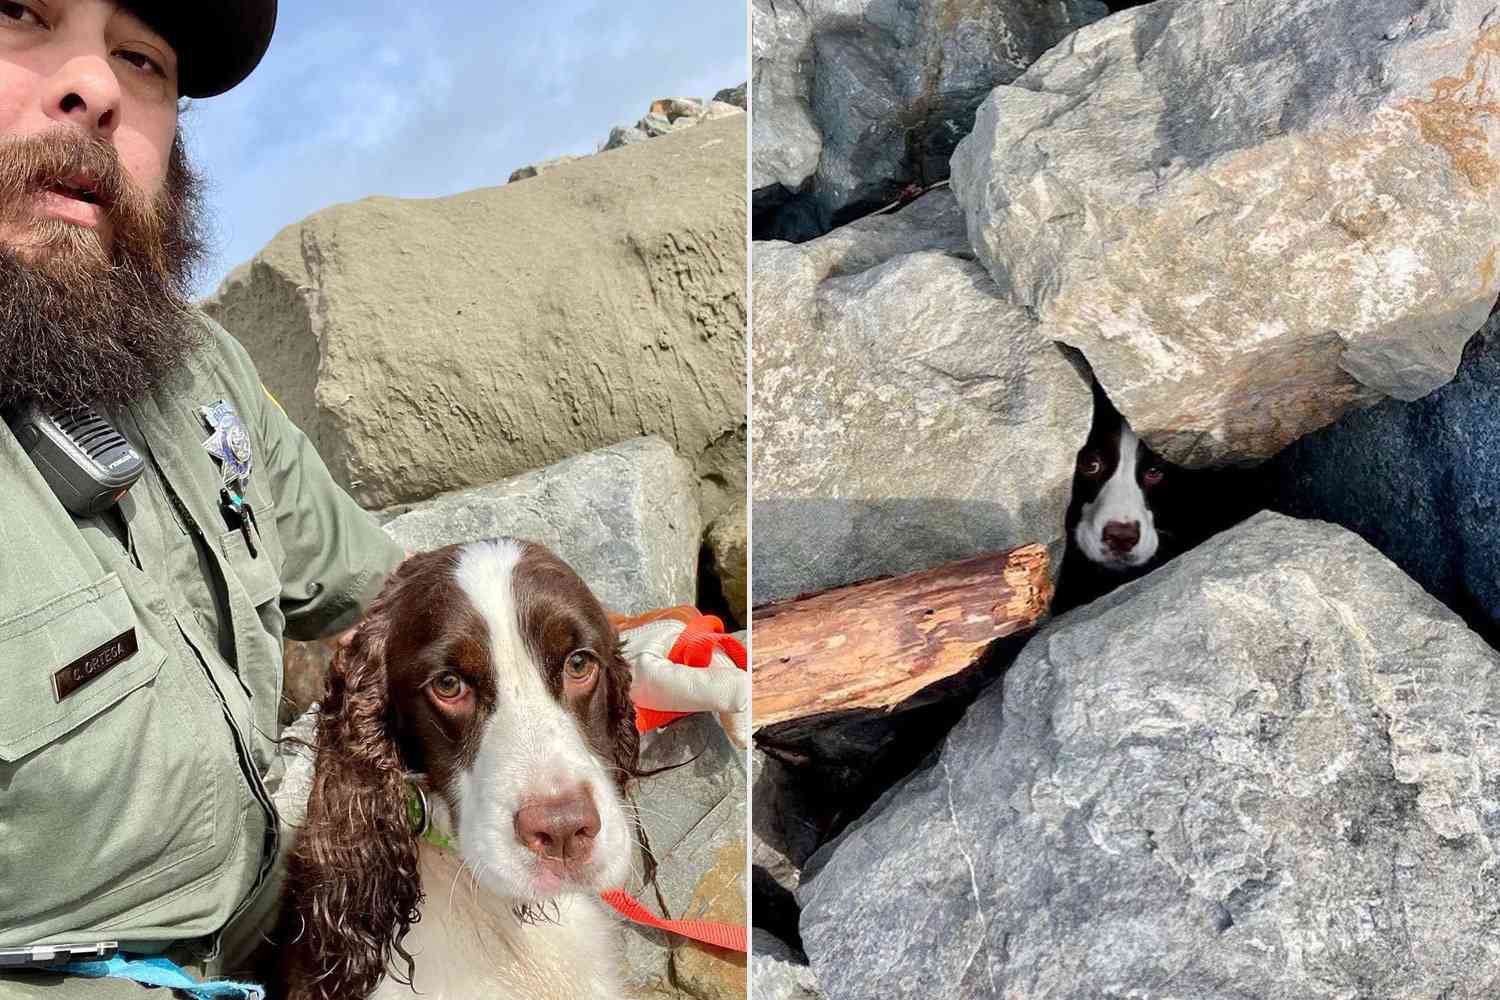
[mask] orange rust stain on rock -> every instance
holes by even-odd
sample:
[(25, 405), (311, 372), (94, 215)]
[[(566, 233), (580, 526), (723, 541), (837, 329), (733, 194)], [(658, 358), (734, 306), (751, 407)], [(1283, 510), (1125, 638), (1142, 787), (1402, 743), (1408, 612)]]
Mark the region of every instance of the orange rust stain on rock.
[(1482, 261), (1479, 269), (1481, 291), (1491, 288), (1496, 270), (1497, 247), (1492, 246)]
[(1413, 97), (1397, 106), (1415, 117), (1424, 140), (1446, 152), (1458, 171), (1475, 189), (1488, 190), (1500, 175), (1500, 168), (1494, 161), (1482, 119), (1487, 116), (1500, 121), (1500, 105), (1490, 84), (1490, 59), (1500, 54), (1500, 24), (1475, 39), (1462, 75), (1433, 79), (1433, 95), (1427, 101)]
[(1488, 190), (1500, 175), (1500, 168), (1490, 154), (1486, 128), (1481, 119), (1486, 116), (1500, 123), (1500, 106), (1490, 82), (1490, 59), (1500, 55), (1500, 24), (1481, 34), (1474, 43), (1462, 74), (1433, 80), (1431, 99), (1411, 98), (1397, 107), (1412, 114), (1424, 141), (1445, 151), (1456, 169), (1477, 190)]

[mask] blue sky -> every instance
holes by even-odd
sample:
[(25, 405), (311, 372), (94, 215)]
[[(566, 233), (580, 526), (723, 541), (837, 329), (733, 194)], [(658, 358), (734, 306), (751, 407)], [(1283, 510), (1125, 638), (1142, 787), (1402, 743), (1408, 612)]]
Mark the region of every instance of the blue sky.
[(216, 252), (199, 277), (199, 292), (212, 291), (229, 270), (250, 258), (282, 228), (330, 205), (376, 194), (427, 198), (505, 182), (515, 167), (560, 155), (593, 152), (615, 124), (633, 124), (657, 96), (707, 96), (747, 79), (746, 0), (665, 0), (645, 2), (427, 0), (423, 3), (333, 3), (281, 0), (277, 30), (266, 58), (248, 81), (221, 97), (194, 102), (181, 122), (194, 160), (208, 182)]

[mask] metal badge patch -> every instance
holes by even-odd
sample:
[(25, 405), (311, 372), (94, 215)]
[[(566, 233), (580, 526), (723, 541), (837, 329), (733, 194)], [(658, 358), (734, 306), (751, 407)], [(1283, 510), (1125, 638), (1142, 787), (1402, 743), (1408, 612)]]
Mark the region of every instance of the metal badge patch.
[(55, 701), (59, 702), (87, 683), (97, 678), (138, 651), (138, 642), (134, 627), (85, 654), (54, 673), (52, 678)]
[(253, 456), (250, 438), (233, 404), (223, 400), (198, 408), (211, 434), (201, 444), (220, 464), (222, 480), (221, 485), (227, 486), (237, 480), (242, 482), (250, 476), (253, 460)]

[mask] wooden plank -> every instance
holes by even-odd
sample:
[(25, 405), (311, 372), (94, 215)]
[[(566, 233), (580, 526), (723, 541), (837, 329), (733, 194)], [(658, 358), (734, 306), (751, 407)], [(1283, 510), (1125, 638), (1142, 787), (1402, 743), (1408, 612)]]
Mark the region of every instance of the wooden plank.
[(809, 716), (855, 709), (890, 709), (931, 685), (966, 670), (993, 640), (1033, 627), (1045, 613), (1051, 596), (1046, 546), (1035, 544), (1000, 553), (992, 553), (901, 576), (875, 579), (757, 607), (752, 616), (753, 724), (756, 729)]

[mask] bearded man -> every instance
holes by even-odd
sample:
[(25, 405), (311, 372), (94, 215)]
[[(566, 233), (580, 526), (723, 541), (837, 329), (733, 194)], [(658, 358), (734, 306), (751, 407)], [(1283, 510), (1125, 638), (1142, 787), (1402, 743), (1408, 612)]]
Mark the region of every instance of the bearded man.
[[(198, 189), (178, 132), (180, 98), (217, 96), (247, 77), (270, 43), (276, 0), (208, 0), (194, 5), (152, 0), (0, 0), (0, 413), (0, 645), (0, 998), (136, 997), (145, 989), (116, 963), (75, 964), (116, 941), (121, 958), (166, 957), (199, 978), (236, 971), (276, 909), (275, 862), (285, 843), (270, 796), (280, 777), (276, 752), (283, 638), (315, 639), (351, 626), (404, 554), (333, 481), (310, 444), (265, 393), (244, 350), (187, 301), (191, 274), (202, 253)], [(62, 413), (91, 406), (115, 425), (144, 463), (140, 478), (103, 514), (69, 513), (14, 427), (20, 413)]]

